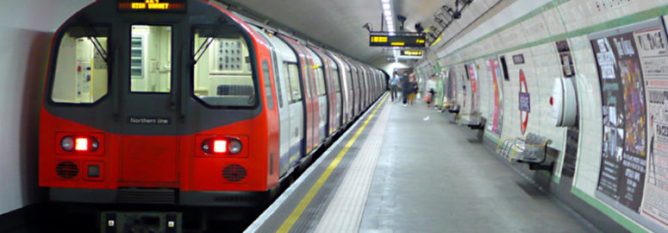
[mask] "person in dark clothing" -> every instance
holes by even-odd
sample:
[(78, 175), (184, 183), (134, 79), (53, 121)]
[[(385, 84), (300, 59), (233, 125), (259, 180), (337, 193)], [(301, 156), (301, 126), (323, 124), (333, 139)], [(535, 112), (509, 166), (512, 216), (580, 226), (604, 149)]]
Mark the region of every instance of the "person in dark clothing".
[(402, 94), (403, 102), (404, 107), (405, 106), (407, 106), (409, 96), (412, 91), (411, 90), (411, 83), (408, 77), (405, 76), (405, 73), (401, 79)]
[(419, 90), (418, 84), (416, 79), (414, 75), (411, 75), (409, 79), (410, 87), (410, 93), (408, 97), (408, 103), (411, 105), (413, 105), (415, 101), (417, 94)]

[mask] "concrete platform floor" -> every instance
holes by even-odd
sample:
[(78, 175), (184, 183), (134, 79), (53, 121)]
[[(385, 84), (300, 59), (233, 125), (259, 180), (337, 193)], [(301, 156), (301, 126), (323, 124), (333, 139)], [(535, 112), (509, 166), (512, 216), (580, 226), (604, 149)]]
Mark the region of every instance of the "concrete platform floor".
[[(355, 143), (347, 143), (350, 136), (342, 136), (340, 145), (333, 146), (331, 155), (326, 154), (312, 167), (313, 172), (293, 185), (290, 195), (277, 202), (250, 227), (247, 232), (431, 232), (439, 233), (448, 232), (533, 232), (599, 232), (596, 228), (552, 197), (538, 189), (532, 182), (513, 170), (504, 160), (475, 140), (474, 132), (465, 127), (450, 123), (448, 115), (429, 109), (423, 104), (405, 107), (398, 103), (389, 102), (388, 98)], [(324, 181), (318, 179), (331, 165), (334, 156), (342, 150), (343, 144), (347, 144), (348, 151), (322, 187), (314, 193), (312, 187)], [(312, 201), (304, 204), (310, 194)]]
[(532, 183), (515, 172), (498, 156), (474, 140), (473, 132), (467, 128), (450, 123), (448, 115), (429, 109), (423, 104), (405, 107), (398, 103), (389, 103), (390, 117), (381, 150), (359, 232), (560, 232), (598, 232), (594, 227), (551, 197), (536, 188)]

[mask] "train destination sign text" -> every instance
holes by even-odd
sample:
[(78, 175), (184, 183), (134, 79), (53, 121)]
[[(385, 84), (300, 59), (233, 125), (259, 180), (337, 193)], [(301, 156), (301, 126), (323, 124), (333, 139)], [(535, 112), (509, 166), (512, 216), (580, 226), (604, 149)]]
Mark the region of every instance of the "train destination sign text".
[(186, 9), (186, 0), (118, 0), (118, 9), (126, 11), (182, 11)]
[(425, 43), (426, 39), (424, 36), (414, 36), (398, 35), (390, 36), (392, 35), (376, 34), (371, 34), (369, 40), (370, 46), (375, 47), (425, 47)]

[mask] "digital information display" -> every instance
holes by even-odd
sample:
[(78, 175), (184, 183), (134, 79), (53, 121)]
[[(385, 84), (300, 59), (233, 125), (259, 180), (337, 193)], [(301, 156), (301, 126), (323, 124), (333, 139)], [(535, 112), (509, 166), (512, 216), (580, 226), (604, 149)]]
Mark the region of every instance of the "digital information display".
[(425, 40), (426, 42), (425, 36), (414, 36), (398, 35), (394, 36), (386, 35), (370, 35), (369, 41), (369, 45), (373, 47), (425, 47)]
[(405, 50), (401, 50), (400, 53), (401, 56), (414, 57), (422, 57), (423, 55), (423, 50), (417, 50), (403, 49)]
[(186, 0), (118, 0), (118, 9), (124, 11), (175, 11), (177, 12), (186, 10)]

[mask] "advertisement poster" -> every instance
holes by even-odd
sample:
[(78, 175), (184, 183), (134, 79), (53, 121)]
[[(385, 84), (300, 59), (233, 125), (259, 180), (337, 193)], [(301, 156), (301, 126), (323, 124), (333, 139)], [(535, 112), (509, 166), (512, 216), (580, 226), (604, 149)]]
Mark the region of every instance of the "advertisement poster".
[(495, 59), (489, 59), (487, 63), (488, 67), (491, 72), (492, 76), (492, 88), (491, 92), (493, 95), (494, 101), (491, 103), (493, 111), (492, 114), (492, 124), (488, 126), (488, 130), (494, 133), (499, 136), (502, 134), (503, 114), (503, 83), (502, 78), (503, 76), (501, 68), (498, 61)]
[(664, 227), (668, 227), (668, 46), (665, 34), (662, 27), (656, 27), (634, 33), (635, 41), (639, 54), (646, 86), (648, 128), (648, 145), (647, 160), (645, 170), (644, 195), (641, 207), (641, 215), (648, 217)]
[(592, 46), (594, 50), (599, 71), (599, 79), (601, 87), (602, 103), (603, 136), (602, 143), (602, 157), (597, 191), (597, 195), (603, 195), (616, 202), (638, 213), (641, 202), (644, 183), (647, 141), (646, 134), (647, 124), (645, 94), (644, 86), (638, 51), (634, 42), (634, 34), (629, 32), (592, 40)]
[(447, 72), (446, 91), (446, 100), (448, 105), (452, 105), (456, 103), (457, 95), (457, 75), (453, 67)]
[(479, 106), (479, 95), (480, 95), (478, 87), (478, 78), (477, 74), (476, 65), (474, 64), (470, 64), (465, 66), (466, 68), (470, 83), (471, 93), (471, 114), (478, 114), (480, 113)]

